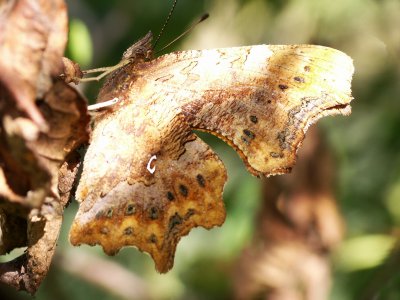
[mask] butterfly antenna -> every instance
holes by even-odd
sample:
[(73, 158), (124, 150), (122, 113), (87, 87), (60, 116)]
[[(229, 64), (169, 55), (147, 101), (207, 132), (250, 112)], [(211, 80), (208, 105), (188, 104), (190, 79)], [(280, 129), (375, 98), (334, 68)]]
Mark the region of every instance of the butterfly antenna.
[(172, 8), (171, 8), (169, 13), (160, 32), (157, 37), (153, 47), (154, 50), (156, 46), (167, 25), (177, 4), (177, 1), (179, 0), (174, 0), (174, 2)]
[(169, 47), (171, 45), (196, 27), (197, 25), (205, 20), (209, 17), (209, 15), (208, 13), (204, 13), (199, 19), (199, 20), (194, 23), (187, 29), (182, 33), (170, 42), (161, 49), (156, 52), (156, 54), (157, 54)]

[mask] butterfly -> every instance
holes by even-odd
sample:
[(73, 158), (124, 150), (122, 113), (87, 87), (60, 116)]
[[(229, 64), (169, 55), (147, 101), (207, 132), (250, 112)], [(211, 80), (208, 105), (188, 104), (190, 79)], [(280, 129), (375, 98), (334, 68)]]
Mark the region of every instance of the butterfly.
[(222, 195), (227, 176), (224, 165), (210, 147), (193, 133), (194, 129), (214, 134), (234, 148), (243, 160), (249, 172), (256, 176), (267, 176), (289, 172), (295, 163), (296, 153), (302, 142), (308, 127), (324, 116), (341, 114), (348, 115), (351, 111), (351, 80), (354, 70), (351, 58), (340, 51), (327, 47), (311, 45), (261, 45), (204, 50), (174, 52), (151, 60), (151, 33), (124, 52), (123, 58), (127, 63), (109, 75), (99, 94), (97, 102), (101, 103), (110, 99), (117, 99), (116, 104), (95, 114), (92, 138), (84, 160), (83, 172), (76, 194), (80, 206), (70, 231), (70, 240), (73, 245), (87, 244), (92, 245), (100, 244), (108, 255), (116, 254), (123, 246), (133, 246), (151, 255), (159, 272), (163, 273), (172, 268), (177, 242), (194, 227), (200, 226), (208, 229), (222, 224), (226, 218)]

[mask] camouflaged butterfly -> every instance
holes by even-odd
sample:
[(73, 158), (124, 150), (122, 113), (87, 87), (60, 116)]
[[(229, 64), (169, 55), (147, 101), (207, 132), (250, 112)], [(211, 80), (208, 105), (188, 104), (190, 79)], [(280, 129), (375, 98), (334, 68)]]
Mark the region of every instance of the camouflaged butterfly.
[(70, 233), (71, 244), (101, 244), (106, 254), (116, 254), (123, 246), (135, 246), (151, 255), (159, 272), (167, 272), (173, 265), (175, 251), (178, 241), (194, 227), (201, 226), (208, 229), (223, 224), (225, 215), (222, 193), (227, 176), (223, 164), (209, 146), (192, 133), (193, 129), (210, 132), (224, 140), (237, 151), (252, 174), (258, 176), (267, 176), (289, 172), (295, 162), (296, 152), (304, 138), (307, 128), (323, 116), (341, 114), (350, 115), (351, 80), (354, 69), (351, 58), (339, 51), (326, 47), (310, 45), (262, 45), (210, 50), (176, 52), (148, 61), (151, 48), (151, 33), (124, 53), (123, 59), (130, 59), (130, 63), (110, 75), (100, 92), (98, 102), (118, 98), (118, 103), (108, 109), (96, 114), (92, 140), (85, 157), (82, 177), (76, 194), (80, 207)]

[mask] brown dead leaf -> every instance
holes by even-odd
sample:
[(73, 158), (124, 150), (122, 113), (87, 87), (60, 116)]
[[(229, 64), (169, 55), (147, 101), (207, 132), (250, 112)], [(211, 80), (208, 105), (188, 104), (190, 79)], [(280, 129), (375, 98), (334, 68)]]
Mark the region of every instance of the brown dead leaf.
[(106, 253), (115, 254), (122, 246), (133, 245), (153, 256), (158, 271), (166, 273), (172, 266), (177, 242), (194, 227), (201, 226), (208, 228), (222, 224), (225, 216), (222, 193), (227, 174), (221, 162), (208, 146), (194, 136), (191, 129), (199, 129), (213, 133), (229, 143), (240, 155), (253, 175), (264, 176), (289, 172), (295, 162), (296, 152), (308, 127), (324, 115), (350, 114), (350, 85), (353, 69), (352, 60), (341, 52), (330, 48), (308, 45), (278, 46), (255, 46), (223, 49), (176, 52), (150, 61), (144, 60), (149, 48), (145, 47), (134, 53), (133, 62), (113, 73), (104, 85), (97, 102), (118, 98), (118, 103), (96, 116), (92, 142), (87, 152), (82, 177), (75, 196), (81, 203), (70, 233), (70, 241), (75, 245), (86, 243), (90, 245), (101, 244)]
[[(12, 1), (0, 2), (0, 101), (0, 225), (2, 232), (0, 239), (0, 253), (4, 254), (17, 247), (28, 246), (25, 254), (10, 262), (0, 264), (0, 281), (19, 289), (34, 293), (47, 273), (53, 255), (61, 224), (63, 210), (69, 198), (79, 159), (73, 152), (82, 144), (87, 143), (89, 119), (87, 112), (86, 102), (78, 92), (64, 82), (57, 79), (62, 70), (62, 59), (67, 37), (67, 21), (66, 8), (63, 1), (28, 0)], [(68, 156), (68, 162), (60, 169)]]
[[(15, 247), (28, 246), (27, 253), (13, 261), (0, 265), (0, 280), (18, 289), (22, 289), (34, 294), (47, 273), (53, 256), (61, 225), (63, 210), (69, 199), (81, 157), (73, 151), (81, 145), (88, 142), (88, 129), (89, 119), (86, 108), (86, 102), (77, 91), (62, 81), (57, 81), (39, 104), (40, 111), (50, 126), (48, 133), (39, 133), (37, 140), (20, 142), (26, 152), (21, 151), (21, 162), (26, 157), (22, 155), (30, 155), (33, 162), (38, 162), (47, 169), (51, 177), (47, 184), (48, 189), (36, 198), (39, 202), (34, 204), (30, 201), (33, 191), (29, 189), (26, 195), (18, 197), (21, 201), (19, 206), (11, 205), (8, 196), (12, 191), (5, 181), (1, 182), (0, 206), (7, 217), (1, 225), (4, 233), (13, 230), (13, 238), (2, 234), (1, 243), (2, 254), (11, 250)], [(34, 178), (35, 174), (31, 173), (22, 178)], [(6, 144), (11, 149), (16, 149), (15, 145)], [(15, 227), (15, 220), (21, 221)], [(68, 161), (64, 162), (68, 155)], [(19, 238), (20, 242), (16, 242)]]
[(67, 23), (66, 8), (62, 0), (50, 1), (39, 0), (31, 1), (24, 0), (18, 1), (11, 0), (0, 3), (0, 54), (2, 58), (0, 62), (0, 95), (1, 99), (0, 110), (0, 139), (2, 147), (0, 149), (0, 197), (8, 201), (27, 205), (31, 207), (39, 207), (51, 188), (52, 173), (57, 173), (50, 170), (46, 162), (36, 150), (37, 142), (43, 131), (49, 126), (44, 117), (40, 108), (37, 104), (37, 99), (42, 99), (52, 86), (52, 81), (61, 71), (61, 58), (65, 47), (67, 36)]
[(42, 98), (52, 85), (52, 78), (60, 74), (62, 70), (61, 58), (63, 54), (67, 39), (67, 21), (66, 8), (63, 0), (55, 0), (51, 1), (43, 0), (11, 0), (0, 3), (0, 84), (7, 89), (20, 110), (26, 114), (41, 130), (47, 128), (46, 122), (35, 104), (36, 98)]
[[(2, 146), (0, 150), (0, 157), (2, 164), (2, 172), (0, 172), (0, 183), (2, 183), (0, 191), (0, 206), (14, 200), (24, 206), (39, 208), (46, 196), (51, 192), (53, 197), (58, 194), (57, 189), (58, 179), (57, 175), (59, 167), (69, 153), (88, 140), (88, 127), (89, 119), (86, 108), (86, 102), (76, 90), (61, 81), (57, 81), (46, 95), (43, 101), (39, 101), (38, 108), (50, 126), (48, 132), (42, 133), (35, 130), (35, 125), (28, 119), (21, 117), (12, 118), (13, 114), (8, 114), (12, 109), (3, 110), (3, 128), (1, 132)], [(27, 132), (34, 132), (28, 136)]]
[[(64, 207), (66, 203), (64, 203), (55, 198), (47, 198), (39, 213), (32, 210), (29, 217), (20, 220), (25, 226), (19, 225), (18, 227), (12, 228), (10, 222), (0, 224), (3, 225), (2, 230), (7, 229), (16, 229), (12, 234), (11, 243), (15, 243), (14, 239), (25, 237), (24, 241), (18, 245), (14, 245), (19, 247), (24, 246), (28, 247), (24, 254), (9, 262), (0, 264), (0, 281), (14, 287), (19, 290), (25, 290), (32, 294), (35, 293), (48, 271), (55, 250), (61, 224)], [(60, 184), (67, 188), (64, 182), (68, 182), (72, 185), (73, 181), (77, 168), (72, 166), (77, 164), (75, 156), (74, 158), (64, 164), (60, 170)], [(9, 242), (2, 235), (2, 244)], [(7, 219), (14, 216), (6, 214)], [(23, 227), (25, 227), (25, 232), (23, 232)]]

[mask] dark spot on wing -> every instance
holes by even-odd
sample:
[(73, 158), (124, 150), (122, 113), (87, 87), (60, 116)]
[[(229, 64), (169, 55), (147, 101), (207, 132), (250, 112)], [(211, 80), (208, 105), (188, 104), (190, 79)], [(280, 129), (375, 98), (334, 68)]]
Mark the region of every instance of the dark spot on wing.
[(253, 115), (250, 116), (250, 121), (255, 124), (259, 121), (258, 120), (257, 116)]
[(174, 194), (172, 192), (168, 191), (167, 194), (167, 198), (169, 201), (173, 201), (175, 198)]
[(205, 187), (205, 181), (204, 177), (200, 174), (199, 173), (196, 177), (198, 183), (201, 187)]
[(130, 225), (128, 228), (127, 226), (124, 230), (124, 235), (132, 235), (133, 233), (133, 229)]
[(248, 138), (253, 139), (255, 138), (255, 134), (251, 131), (247, 129), (244, 129), (243, 132)]
[(189, 219), (191, 216), (195, 214), (195, 209), (192, 208), (188, 209), (188, 210), (184, 217), (185, 220)]
[(294, 80), (300, 83), (304, 83), (305, 81), (303, 77), (296, 76), (295, 78), (294, 76)]
[(157, 238), (155, 234), (151, 234), (149, 238), (149, 241), (152, 243), (157, 243)]
[(151, 207), (149, 213), (149, 217), (153, 220), (157, 219), (158, 217), (158, 209), (155, 207)]
[(188, 188), (184, 185), (181, 184), (179, 187), (179, 190), (181, 194), (185, 197), (188, 195)]
[(176, 213), (170, 218), (169, 223), (169, 231), (173, 230), (175, 226), (182, 224), (183, 220), (181, 216), (177, 213)]
[(130, 215), (135, 214), (136, 210), (136, 208), (135, 204), (128, 204), (125, 211), (125, 215)]

